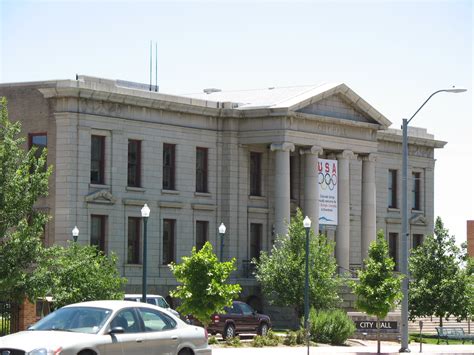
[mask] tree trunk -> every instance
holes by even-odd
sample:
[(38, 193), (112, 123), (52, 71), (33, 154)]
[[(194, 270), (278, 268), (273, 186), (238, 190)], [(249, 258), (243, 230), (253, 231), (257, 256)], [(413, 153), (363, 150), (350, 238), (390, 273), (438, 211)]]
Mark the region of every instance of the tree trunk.
[(443, 325), (443, 318), (444, 317), (440, 316), (440, 324), (439, 322), (441, 328)]
[(380, 320), (378, 316), (377, 318), (377, 323), (376, 321), (377, 327), (377, 354), (380, 354), (381, 349), (380, 338)]

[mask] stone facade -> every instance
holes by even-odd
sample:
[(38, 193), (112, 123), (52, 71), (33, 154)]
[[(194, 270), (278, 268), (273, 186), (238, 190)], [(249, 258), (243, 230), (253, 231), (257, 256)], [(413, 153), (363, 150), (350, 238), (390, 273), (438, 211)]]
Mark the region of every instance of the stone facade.
[(467, 241), (468, 255), (472, 257), (474, 257), (474, 220), (470, 220), (468, 221), (467, 222)]
[[(92, 215), (106, 216), (105, 250), (117, 253), (121, 273), (128, 279), (127, 292), (140, 292), (143, 266), (127, 263), (127, 245), (128, 217), (140, 217), (140, 209), (146, 202), (151, 210), (148, 226), (148, 291), (165, 295), (176, 285), (167, 265), (163, 264), (163, 219), (175, 219), (175, 261), (188, 254), (196, 242), (196, 221), (208, 221), (208, 238), (218, 253), (220, 242), (217, 227), (223, 221), (227, 228), (223, 252), (224, 258), (236, 257), (238, 269), (233, 276), (244, 288), (243, 298), (257, 301), (258, 286), (252, 277), (249, 262), (251, 254), (250, 224), (261, 225), (261, 249), (269, 250), (277, 235), (286, 233), (286, 222), (299, 206), (311, 217), (315, 229), (319, 218), (317, 173), (311, 167), (317, 166), (318, 158), (338, 159), (339, 179), (338, 226), (320, 226), (320, 230), (336, 243), (336, 258), (342, 270), (359, 268), (378, 229), (397, 240), (401, 232), (401, 158), (401, 131), (389, 129), (390, 122), (344, 84), (317, 87), (277, 100), (277, 104), (249, 104), (249, 99), (225, 99), (222, 93), (181, 96), (173, 96), (129, 87), (123, 82), (80, 76), (75, 80), (0, 85), (0, 94), (8, 98), (10, 119), (22, 121), (24, 134), (46, 132), (48, 141), (48, 163), (54, 166), (49, 196), (38, 202), (38, 207), (46, 208), (53, 217), (46, 229), (46, 242), (64, 244), (71, 239), (71, 230), (76, 224), (80, 231), (79, 243), (90, 243)], [(411, 129), (409, 133), (409, 177), (412, 171), (420, 173), (421, 207), (411, 214), (410, 235), (426, 235), (433, 231), (434, 149), (443, 147), (445, 143), (436, 140), (423, 129)], [(91, 182), (91, 135), (105, 136), (104, 183), (98, 185)], [(128, 140), (141, 140), (140, 188), (127, 186)], [(174, 144), (176, 148), (176, 185), (174, 190), (163, 189), (163, 143)], [(196, 192), (196, 147), (208, 148), (208, 192)], [(261, 153), (261, 192), (257, 197), (250, 194), (250, 152)], [(388, 171), (397, 170), (397, 202), (393, 208), (388, 207)], [(271, 98), (281, 92), (270, 87), (264, 94)], [(414, 186), (410, 179), (408, 190)], [(401, 246), (395, 242), (394, 251)]]

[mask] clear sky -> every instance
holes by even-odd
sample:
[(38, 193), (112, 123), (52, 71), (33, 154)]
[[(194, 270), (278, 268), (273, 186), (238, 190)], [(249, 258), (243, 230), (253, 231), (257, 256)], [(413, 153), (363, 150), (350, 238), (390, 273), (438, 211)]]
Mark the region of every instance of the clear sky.
[(400, 128), (402, 118), (411, 116), (433, 91), (454, 85), (468, 89), (468, 93), (458, 94), (441, 93), (435, 96), (412, 121), (411, 125), (424, 127), (438, 139), (449, 142), (444, 149), (436, 151), (435, 188), (435, 214), (442, 217), (446, 226), (459, 242), (466, 240), (466, 220), (474, 219), (473, 128), (472, 108), (473, 32), (473, 6), (471, 0), (422, 1), (206, 1), (44, 1), (0, 0), (0, 83), (74, 78), (76, 73), (80, 74), (149, 83), (149, 40), (158, 43), (158, 83), (163, 93), (181, 93), (200, 92), (203, 88), (240, 89), (338, 82), (344, 82), (390, 120), (395, 128)]

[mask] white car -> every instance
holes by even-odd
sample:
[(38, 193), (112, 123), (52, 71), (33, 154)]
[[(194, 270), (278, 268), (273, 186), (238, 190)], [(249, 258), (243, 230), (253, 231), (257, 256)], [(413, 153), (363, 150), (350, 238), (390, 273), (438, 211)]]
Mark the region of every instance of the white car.
[[(168, 310), (172, 313), (178, 317), (180, 317), (180, 313), (175, 310), (171, 308), (163, 296), (159, 295), (151, 294), (147, 294), (147, 303), (155, 305)], [(142, 294), (125, 294), (123, 299), (130, 301), (141, 302), (142, 300)]]
[(69, 305), (61, 308), (50, 314), (32, 326), (28, 330), (5, 336), (0, 338), (0, 355), (7, 355), (109, 355), (124, 354), (133, 355), (211, 355), (212, 351), (208, 344), (208, 338), (207, 333), (203, 328), (187, 324), (171, 313), (159, 307), (147, 304), (128, 301), (92, 301)]

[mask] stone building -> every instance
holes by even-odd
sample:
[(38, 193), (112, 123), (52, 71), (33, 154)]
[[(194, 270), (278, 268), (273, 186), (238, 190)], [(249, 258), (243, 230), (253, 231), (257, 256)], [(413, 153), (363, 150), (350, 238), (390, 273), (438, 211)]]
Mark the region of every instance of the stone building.
[[(224, 258), (236, 257), (238, 269), (234, 276), (244, 288), (243, 299), (258, 296), (258, 286), (252, 276), (249, 261), (262, 250), (269, 250), (277, 234), (286, 234), (286, 222), (299, 206), (313, 221), (313, 226), (336, 242), (335, 256), (341, 271), (359, 268), (378, 229), (385, 231), (392, 256), (398, 261), (401, 230), (401, 131), (389, 128), (391, 122), (344, 83), (230, 92), (210, 88), (197, 95), (174, 96), (152, 91), (145, 85), (81, 76), (76, 79), (26, 83), (0, 84), (0, 95), (8, 98), (10, 119), (21, 121), (29, 145), (47, 146), (49, 163), (54, 167), (49, 196), (38, 202), (38, 207), (48, 211), (52, 218), (45, 231), (45, 244), (66, 244), (75, 225), (81, 231), (77, 242), (94, 244), (106, 252), (113, 251), (118, 255), (120, 272), (129, 280), (127, 292), (140, 291), (142, 278), (142, 227), (140, 209), (146, 202), (151, 210), (148, 225), (148, 291), (166, 295), (176, 283), (166, 264), (189, 254), (192, 247), (209, 240), (219, 254), (220, 241), (217, 228), (222, 221), (227, 226), (223, 251)], [(424, 129), (411, 128), (409, 132), (409, 191), (412, 208), (410, 219), (410, 244), (415, 245), (433, 230), (434, 176), (434, 149), (443, 147), (445, 143), (437, 140)], [(318, 160), (335, 161), (338, 179), (331, 182), (337, 186), (337, 224), (320, 224)]]

